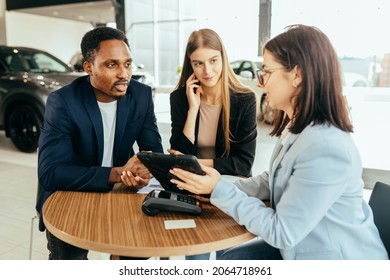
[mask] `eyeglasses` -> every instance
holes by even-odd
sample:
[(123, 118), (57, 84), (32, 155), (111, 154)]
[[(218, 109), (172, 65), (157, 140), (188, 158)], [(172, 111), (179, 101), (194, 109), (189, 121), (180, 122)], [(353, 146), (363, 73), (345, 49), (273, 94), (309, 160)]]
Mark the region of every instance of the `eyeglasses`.
[[(265, 86), (268, 82), (272, 74), (273, 73), (279, 70), (286, 69), (286, 67), (279, 67), (281, 68), (265, 69), (260, 69), (256, 70), (257, 77), (261, 86)], [(267, 74), (269, 74), (268, 79), (265, 81), (263, 76)]]

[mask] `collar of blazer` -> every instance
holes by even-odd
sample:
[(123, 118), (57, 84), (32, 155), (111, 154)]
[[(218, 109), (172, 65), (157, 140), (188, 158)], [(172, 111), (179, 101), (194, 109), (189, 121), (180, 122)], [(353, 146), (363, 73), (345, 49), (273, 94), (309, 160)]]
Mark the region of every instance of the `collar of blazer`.
[(283, 158), (284, 156), (291, 146), (296, 140), (300, 134), (290, 134), (283, 145), (281, 144), (282, 140), (280, 137), (277, 142), (271, 158), (269, 170), (270, 170), (269, 175), (269, 186), (271, 197), (271, 207), (275, 208), (274, 201), (274, 177), (276, 168), (279, 164)]
[(288, 138), (285, 141), (283, 146), (282, 144), (282, 140), (283, 139), (279, 138), (275, 146), (275, 148), (271, 157), (270, 166), (271, 175), (273, 174), (275, 170), (274, 170), (273, 166), (277, 166), (280, 162), (285, 154), (296, 140), (300, 134), (290, 134)]

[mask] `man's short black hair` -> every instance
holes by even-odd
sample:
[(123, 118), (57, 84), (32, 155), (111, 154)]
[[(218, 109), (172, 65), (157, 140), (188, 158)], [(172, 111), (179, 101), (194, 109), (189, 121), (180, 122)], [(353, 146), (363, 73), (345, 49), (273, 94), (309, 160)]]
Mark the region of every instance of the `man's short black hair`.
[(83, 37), (81, 43), (81, 51), (85, 62), (86, 61), (92, 61), (95, 55), (99, 50), (101, 42), (107, 40), (120, 40), (126, 43), (126, 45), (130, 47), (126, 35), (120, 30), (110, 27), (103, 26), (101, 27), (97, 27), (92, 30), (88, 31)]

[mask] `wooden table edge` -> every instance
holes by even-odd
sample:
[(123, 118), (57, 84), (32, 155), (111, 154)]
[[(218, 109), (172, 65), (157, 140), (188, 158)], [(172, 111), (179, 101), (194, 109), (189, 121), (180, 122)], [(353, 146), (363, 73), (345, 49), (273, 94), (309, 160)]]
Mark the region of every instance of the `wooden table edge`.
[(123, 256), (136, 257), (164, 257), (188, 255), (193, 255), (225, 249), (238, 245), (257, 237), (248, 231), (240, 235), (228, 239), (205, 243), (188, 246), (162, 247), (158, 256), (155, 255), (156, 247), (141, 247), (143, 248), (98, 243), (81, 239), (68, 234), (56, 228), (43, 217), (46, 228), (52, 234), (63, 241), (72, 245), (83, 249)]

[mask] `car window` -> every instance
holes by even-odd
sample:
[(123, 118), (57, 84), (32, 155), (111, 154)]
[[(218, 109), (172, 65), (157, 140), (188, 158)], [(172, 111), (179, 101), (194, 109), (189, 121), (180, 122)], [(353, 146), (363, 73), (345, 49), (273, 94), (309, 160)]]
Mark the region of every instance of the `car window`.
[(5, 66), (3, 61), (1, 59), (0, 62), (0, 72), (6, 72), (7, 68)]
[(8, 71), (25, 72), (46, 73), (53, 72), (60, 73), (71, 72), (71, 70), (66, 64), (43, 52), (16, 51), (7, 51), (3, 52), (0, 52), (0, 61), (4, 69), (3, 71), (10, 70)]
[(231, 66), (233, 70), (236, 74), (239, 74), (239, 70), (240, 68), (241, 62), (233, 62), (232, 61)]
[(67, 72), (69, 71), (66, 66), (57, 61), (43, 53), (37, 53), (33, 54), (25, 54), (24, 57), (25, 60), (28, 64), (29, 65), (32, 72)]
[(8, 68), (12, 71), (28, 71), (29, 69), (29, 68), (25, 61), (17, 54), (9, 54), (11, 55), (7, 55), (4, 60), (8, 66)]
[(252, 76), (253, 79), (255, 76), (255, 74), (251, 63), (247, 61), (246, 62), (245, 61), (241, 70), (242, 71), (247, 71), (251, 72)]

